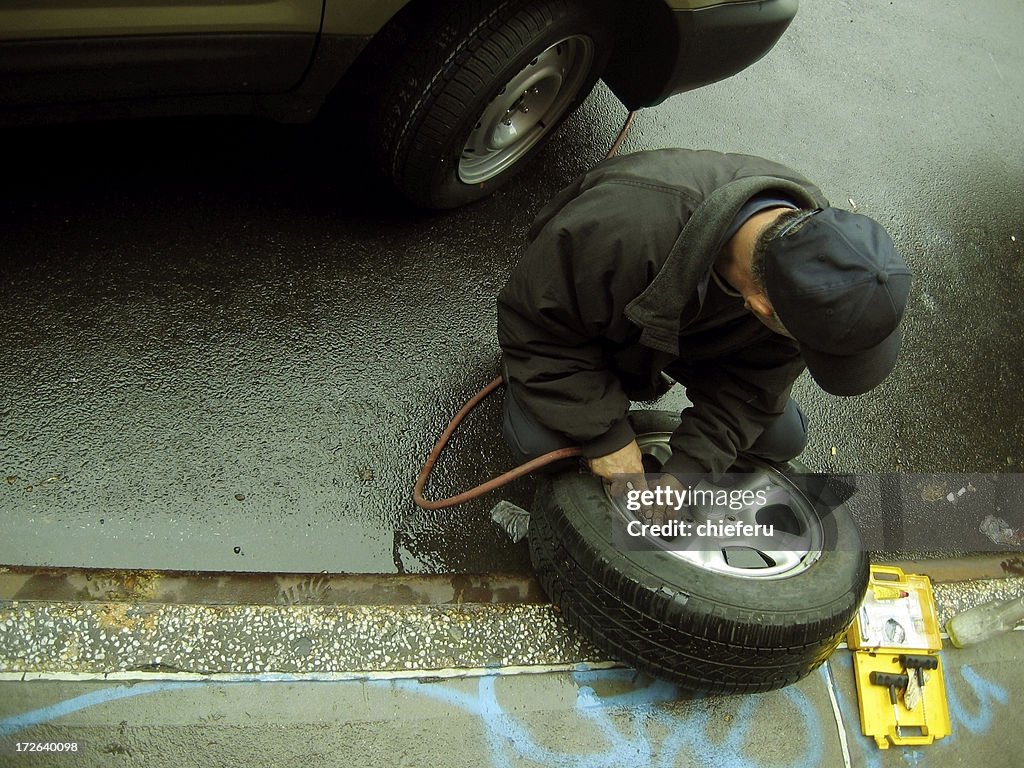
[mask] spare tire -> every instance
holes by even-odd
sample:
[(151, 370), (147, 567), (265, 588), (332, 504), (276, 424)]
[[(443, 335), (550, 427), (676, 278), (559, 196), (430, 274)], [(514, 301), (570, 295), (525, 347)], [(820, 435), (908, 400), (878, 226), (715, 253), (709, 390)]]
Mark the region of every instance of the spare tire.
[[(547, 594), (570, 624), (612, 658), (690, 689), (722, 693), (759, 692), (794, 683), (818, 667), (840, 643), (866, 592), (870, 566), (853, 520), (823, 478), (809, 474), (784, 473), (752, 458), (736, 466), (750, 482), (769, 489), (773, 503), (735, 513), (741, 520), (771, 521), (783, 530), (802, 535), (783, 539), (808, 543), (786, 551), (748, 551), (737, 554), (714, 540), (682, 552), (678, 542), (645, 541), (644, 551), (627, 551), (612, 531), (625, 528), (625, 507), (612, 499), (599, 477), (574, 471), (541, 479), (531, 514), (529, 538), (532, 563)], [(677, 413), (634, 411), (630, 415), (649, 473), (671, 454), (667, 440), (680, 422)]]

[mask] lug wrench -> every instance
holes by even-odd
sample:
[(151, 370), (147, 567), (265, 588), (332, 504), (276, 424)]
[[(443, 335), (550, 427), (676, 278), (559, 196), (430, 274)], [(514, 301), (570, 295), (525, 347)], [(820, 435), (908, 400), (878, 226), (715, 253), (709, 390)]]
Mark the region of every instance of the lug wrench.
[(922, 712), (922, 717), (926, 729), (928, 724), (926, 705), (926, 695), (924, 689), (926, 680), (924, 670), (935, 670), (938, 666), (938, 658), (934, 656), (926, 655), (900, 654), (898, 659), (909, 676), (909, 671), (913, 668), (920, 691)]
[(898, 699), (896, 690), (905, 689), (909, 682), (909, 678), (907, 674), (900, 674), (886, 673), (878, 671), (872, 671), (869, 676), (869, 680), (871, 684), (884, 687), (888, 689), (890, 701), (893, 707), (894, 717), (897, 737), (901, 739), (902, 735), (897, 705)]

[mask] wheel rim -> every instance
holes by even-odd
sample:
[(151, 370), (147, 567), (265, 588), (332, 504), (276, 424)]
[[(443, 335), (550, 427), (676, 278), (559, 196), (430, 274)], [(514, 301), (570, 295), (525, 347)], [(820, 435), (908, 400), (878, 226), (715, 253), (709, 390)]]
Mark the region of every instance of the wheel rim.
[(594, 58), (594, 44), (590, 38), (578, 35), (564, 38), (543, 51), (510, 80), (485, 108), (475, 124), (462, 150), (458, 170), (460, 180), (467, 184), (480, 184), (500, 174), (513, 165), (541, 140), (566, 112), (586, 81)]
[[(681, 540), (668, 541), (655, 537), (645, 537), (646, 544), (698, 567), (718, 574), (749, 579), (781, 579), (794, 576), (808, 569), (821, 555), (824, 538), (820, 519), (812, 502), (782, 473), (765, 463), (752, 458), (744, 458), (737, 465), (733, 478), (741, 478), (740, 482), (728, 486), (729, 490), (765, 491), (765, 505), (753, 504), (737, 510), (712, 505), (688, 512), (681, 519), (692, 524), (694, 533)], [(776, 535), (734, 539), (723, 547), (723, 538), (697, 535), (696, 531), (702, 522), (772, 524)], [(669, 443), (670, 432), (638, 435), (637, 441), (644, 458), (646, 472), (657, 472), (672, 453)], [(609, 494), (615, 508), (626, 522), (637, 519), (635, 514), (626, 509), (621, 499), (615, 499)]]

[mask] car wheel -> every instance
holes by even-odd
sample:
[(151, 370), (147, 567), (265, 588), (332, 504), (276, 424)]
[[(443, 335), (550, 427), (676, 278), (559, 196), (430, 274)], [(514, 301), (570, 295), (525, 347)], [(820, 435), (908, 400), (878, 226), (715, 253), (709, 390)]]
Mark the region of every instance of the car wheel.
[(508, 181), (590, 92), (609, 54), (607, 26), (597, 4), (583, 0), (469, 1), (451, 5), (446, 15), (418, 30), (398, 54), (399, 60), (379, 94), (373, 135), (379, 162), (401, 192), (414, 202), (427, 207), (451, 208), (482, 198)]
[[(529, 535), (531, 559), (546, 592), (570, 624), (611, 657), (653, 675), (696, 690), (722, 693), (755, 692), (778, 688), (797, 681), (819, 666), (837, 646), (859, 608), (867, 587), (869, 565), (854, 522), (843, 505), (828, 501), (822, 477), (783, 473), (752, 458), (741, 463), (744, 487), (765, 489), (766, 504), (732, 512), (740, 521), (772, 523), (782, 544), (723, 548), (721, 539), (685, 542), (646, 539), (644, 551), (626, 551), (612, 530), (625, 528), (629, 511), (612, 499), (601, 480), (586, 473), (572, 472), (541, 479), (531, 516)], [(656, 471), (671, 454), (668, 439), (679, 423), (678, 414), (639, 411), (630, 414), (648, 472)]]

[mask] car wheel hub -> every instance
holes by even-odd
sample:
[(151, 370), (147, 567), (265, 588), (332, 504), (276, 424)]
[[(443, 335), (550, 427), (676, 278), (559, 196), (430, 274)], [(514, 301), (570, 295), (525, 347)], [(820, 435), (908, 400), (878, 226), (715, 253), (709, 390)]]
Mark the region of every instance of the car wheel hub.
[[(705, 570), (740, 578), (779, 579), (796, 575), (806, 570), (820, 557), (823, 545), (821, 522), (812, 502), (782, 473), (763, 462), (745, 457), (730, 478), (737, 481), (720, 490), (763, 492), (764, 503), (745, 504), (740, 509), (714, 504), (699, 505), (681, 512), (677, 519), (689, 526), (687, 535), (668, 541), (652, 536), (645, 539), (649, 545)], [(656, 472), (671, 455), (670, 433), (652, 433), (637, 436), (637, 441), (644, 459), (646, 473)], [(772, 526), (773, 535), (729, 537), (721, 535), (721, 526), (732, 524)], [(612, 499), (615, 507), (626, 522), (637, 519), (636, 514), (626, 509), (621, 499)], [(713, 490), (719, 486), (707, 486)]]
[(490, 132), (489, 138), (485, 132), (486, 150), (504, 150), (525, 136), (538, 125), (557, 96), (561, 83), (561, 76), (545, 75), (527, 86), (511, 105), (506, 108), (504, 114), (499, 116)]
[(460, 181), (469, 184), (482, 183), (502, 173), (525, 155), (557, 122), (566, 111), (584, 83), (594, 57), (594, 45), (588, 37), (573, 36), (564, 39), (546, 49), (510, 80), (487, 106), (476, 122), (462, 150), (458, 170)]

